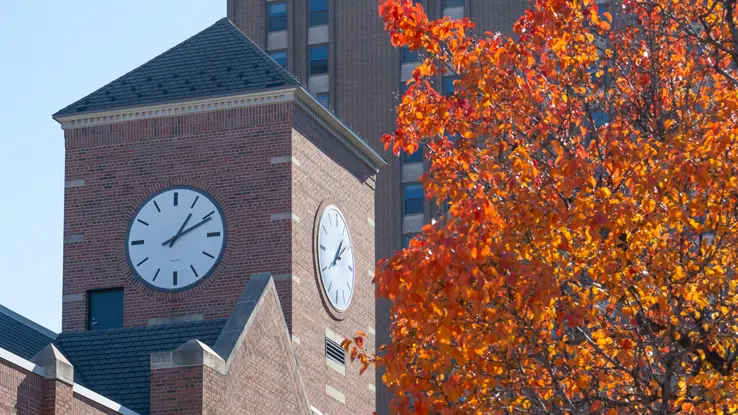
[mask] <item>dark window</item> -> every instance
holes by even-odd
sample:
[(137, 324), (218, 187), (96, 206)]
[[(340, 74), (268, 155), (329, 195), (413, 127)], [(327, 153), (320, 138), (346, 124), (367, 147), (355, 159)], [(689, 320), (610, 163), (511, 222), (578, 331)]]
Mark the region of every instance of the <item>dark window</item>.
[(443, 2), (444, 8), (453, 7), (464, 6), (464, 0), (444, 0)]
[(443, 79), (443, 94), (447, 96), (451, 95), (453, 94), (455, 89), (454, 85), (454, 81), (460, 79), (459, 77), (455, 75), (450, 75), (452, 76), (444, 76)]
[(279, 51), (275, 51), (269, 52), (269, 54), (273, 60), (286, 69), (287, 69), (287, 51), (285, 50), (277, 50)]
[(100, 330), (123, 327), (123, 309), (124, 305), (123, 296), (124, 291), (122, 288), (110, 289), (88, 292), (88, 330)]
[(599, 127), (603, 125), (607, 124), (609, 118), (607, 113), (603, 111), (596, 111), (592, 113), (592, 117), (595, 125), (595, 127)]
[(279, 3), (272, 3), (268, 5), (268, 31), (279, 31), (287, 29), (287, 2), (281, 2)]
[(403, 248), (408, 248), (409, 246), (410, 241), (418, 235), (417, 233), (411, 233), (409, 234), (404, 234), (403, 237)]
[(404, 95), (408, 90), (410, 86), (405, 82), (401, 82), (400, 87), (400, 91), (401, 95)]
[(310, 26), (328, 25), (328, 0), (310, 0)]
[(403, 196), (404, 200), (404, 214), (419, 214), (424, 212), (424, 200), (422, 184), (417, 183), (405, 185), (403, 190), (404, 194)]
[(328, 45), (321, 45), (319, 46), (311, 47), (309, 50), (310, 68), (310, 75), (315, 75), (324, 74), (328, 73)]
[(404, 152), (402, 157), (403, 163), (415, 163), (422, 162), (423, 160), (423, 152), (420, 148), (413, 153), (411, 154)]
[(403, 47), (401, 50), (401, 55), (402, 63), (412, 62), (419, 61), (420, 59), (419, 54), (417, 49), (412, 51), (407, 47)]
[(321, 103), (326, 107), (329, 107), (329, 93), (327, 92), (322, 92), (324, 93), (320, 93), (316, 94), (316, 96)]

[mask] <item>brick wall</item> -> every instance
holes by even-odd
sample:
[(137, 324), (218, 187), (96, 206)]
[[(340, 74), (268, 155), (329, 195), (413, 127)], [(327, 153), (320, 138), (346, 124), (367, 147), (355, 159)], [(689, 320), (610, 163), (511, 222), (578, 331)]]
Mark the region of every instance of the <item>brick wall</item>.
[[(95, 289), (124, 287), (125, 310), (124, 323), (127, 327), (145, 325), (150, 318), (202, 313), (206, 319), (227, 317), (246, 283), (247, 276), (257, 272), (289, 273), (291, 265), (290, 251), (290, 221), (271, 221), (271, 214), (289, 212), (291, 186), (290, 173), (271, 163), (271, 158), (289, 155), (291, 150), (291, 103), (278, 103), (269, 105), (66, 130), (66, 180), (84, 180), (84, 186), (65, 189), (65, 238), (82, 234), (83, 241), (64, 244), (64, 295), (77, 300), (63, 302), (63, 331), (84, 330), (86, 325), (86, 291)], [(151, 193), (171, 185), (191, 185), (208, 191), (222, 206), (228, 227), (226, 249), (221, 263), (207, 280), (190, 290), (171, 295), (151, 290), (131, 275), (125, 256), (125, 235), (134, 211)], [(289, 283), (278, 283), (278, 288), (288, 304)]]
[[(293, 155), (300, 164), (292, 164), (294, 197), (292, 211), (301, 218), (300, 223), (293, 224), (293, 273), (301, 279), (299, 283), (293, 283), (292, 316), (293, 333), (300, 341), (295, 346), (302, 373), (311, 403), (322, 412), (331, 414), (354, 413), (372, 413), (375, 405), (374, 393), (369, 389), (369, 384), (374, 384), (373, 369), (359, 377), (358, 364), (348, 365), (345, 376), (328, 367), (325, 361), (325, 329), (329, 328), (337, 334), (350, 337), (358, 330), (367, 332), (374, 327), (374, 290), (370, 273), (374, 268), (374, 229), (370, 223), (374, 218), (374, 172), (354, 157), (345, 147), (337, 145), (317, 121), (298, 109), (294, 111)], [(323, 208), (328, 204), (337, 205), (345, 217), (350, 231), (355, 263), (355, 290), (350, 307), (337, 320), (328, 312), (318, 280), (318, 270), (314, 260), (316, 225)], [(345, 404), (339, 402), (326, 394), (326, 384), (345, 395)], [(373, 349), (373, 337), (369, 336), (368, 347)]]
[(203, 414), (203, 383), (205, 367), (199, 365), (186, 367), (161, 369), (155, 369), (151, 371), (150, 395), (151, 413), (159, 415), (199, 415)]
[(41, 415), (43, 406), (43, 384), (44, 380), (41, 376), (23, 369), (15, 365), (4, 360), (0, 359), (0, 414), (16, 414)]
[(42, 414), (46, 415), (65, 414), (71, 414), (74, 404), (73, 394), (71, 385), (52, 379), (43, 379), (43, 403)]
[(118, 412), (105, 407), (85, 397), (75, 393), (73, 397), (73, 406), (72, 415), (115, 415), (119, 414)]

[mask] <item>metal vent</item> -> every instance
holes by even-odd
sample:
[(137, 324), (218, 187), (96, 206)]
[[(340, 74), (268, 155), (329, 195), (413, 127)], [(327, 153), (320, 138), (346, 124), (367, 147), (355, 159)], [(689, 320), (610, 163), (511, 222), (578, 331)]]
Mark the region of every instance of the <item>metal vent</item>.
[(342, 365), (345, 365), (345, 351), (340, 344), (326, 337), (325, 342), (326, 353), (326, 357)]

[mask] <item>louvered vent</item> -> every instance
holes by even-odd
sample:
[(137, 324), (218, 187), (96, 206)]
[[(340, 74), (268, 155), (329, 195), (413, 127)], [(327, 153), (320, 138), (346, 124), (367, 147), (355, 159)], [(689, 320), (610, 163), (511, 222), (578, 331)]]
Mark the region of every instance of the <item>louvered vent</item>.
[(326, 355), (328, 358), (342, 365), (346, 364), (345, 363), (345, 351), (340, 344), (326, 337), (325, 341)]

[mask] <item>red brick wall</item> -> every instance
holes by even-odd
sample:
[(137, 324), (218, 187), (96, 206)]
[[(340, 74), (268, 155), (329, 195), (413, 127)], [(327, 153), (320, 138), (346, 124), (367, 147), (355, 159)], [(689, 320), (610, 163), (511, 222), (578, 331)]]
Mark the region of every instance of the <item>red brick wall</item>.
[(67, 414), (71, 414), (73, 406), (73, 397), (72, 386), (56, 380), (43, 379), (43, 405), (42, 414), (46, 415)]
[[(289, 170), (271, 163), (271, 158), (291, 154), (291, 103), (280, 103), (261, 106), (66, 130), (66, 180), (84, 180), (84, 186), (66, 189), (64, 236), (85, 235), (82, 242), (64, 244), (63, 295), (80, 294), (85, 300), (63, 302), (63, 331), (86, 330), (86, 291), (95, 289), (124, 287), (125, 308), (124, 323), (127, 327), (145, 325), (150, 318), (202, 313), (206, 319), (227, 317), (244, 286), (248, 275), (259, 272), (290, 273), (290, 221), (271, 222), (271, 213), (289, 212), (291, 184)], [(206, 190), (217, 199), (223, 208), (228, 229), (225, 255), (221, 263), (210, 277), (195, 288), (175, 294), (165, 294), (149, 289), (131, 275), (125, 256), (125, 237), (129, 221), (138, 205), (152, 193), (169, 185), (191, 185)], [(290, 284), (278, 284), (287, 305)]]
[(152, 414), (163, 415), (199, 415), (203, 414), (203, 366), (189, 366), (191, 367), (156, 369), (151, 371), (150, 401)]
[[(374, 172), (350, 153), (346, 147), (340, 145), (313, 119), (300, 110), (294, 110), (293, 156), (299, 161), (299, 166), (293, 164), (293, 212), (301, 218), (300, 224), (293, 224), (293, 273), (300, 278), (300, 283), (293, 283), (293, 333), (301, 342), (295, 345), (303, 378), (309, 393), (311, 404), (322, 412), (331, 414), (354, 413), (370, 414), (375, 408), (374, 394), (367, 385), (375, 382), (373, 369), (359, 377), (357, 365), (349, 365), (344, 376), (327, 366), (325, 359), (325, 328), (345, 336), (352, 336), (358, 329), (365, 332), (374, 325), (374, 289), (369, 274), (374, 268), (374, 229), (368, 221), (374, 219)], [(355, 262), (355, 292), (349, 309), (337, 321), (327, 310), (322, 300), (317, 269), (314, 262), (314, 235), (315, 223), (327, 203), (337, 205), (344, 215), (349, 226)], [(346, 395), (346, 403), (342, 404), (327, 395), (325, 391), (326, 384)], [(368, 347), (373, 349), (373, 337), (369, 336)]]
[(37, 374), (29, 372), (0, 358), (0, 414), (9, 414), (38, 415), (42, 414), (43, 398), (43, 378)]
[(119, 413), (90, 400), (87, 398), (78, 394), (74, 394), (73, 407), (72, 415), (115, 415), (119, 414)]
[[(223, 393), (224, 398), (220, 414), (305, 414), (309, 411), (295, 375), (297, 368), (294, 362), (277, 302), (274, 296), (267, 294), (255, 319), (252, 323), (241, 347), (233, 361), (225, 378)], [(316, 381), (307, 376), (301, 366), (302, 379), (308, 383)], [(220, 383), (214, 383), (215, 387), (220, 387)]]

